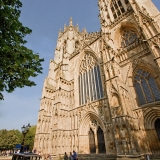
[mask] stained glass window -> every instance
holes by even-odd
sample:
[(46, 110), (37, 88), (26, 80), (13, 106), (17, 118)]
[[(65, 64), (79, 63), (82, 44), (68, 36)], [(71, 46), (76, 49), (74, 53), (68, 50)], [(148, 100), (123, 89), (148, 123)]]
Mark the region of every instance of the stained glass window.
[(160, 91), (155, 80), (151, 75), (151, 74), (143, 70), (139, 69), (136, 74), (134, 78), (134, 86), (136, 91), (139, 104), (140, 105), (141, 105), (153, 102), (158, 101), (160, 100)]
[(125, 12), (124, 8), (121, 2), (121, 0), (112, 0), (111, 6), (111, 10), (113, 14), (114, 19), (116, 19), (122, 14)]
[(136, 31), (130, 30), (124, 30), (122, 36), (121, 46), (124, 47), (128, 46), (129, 45), (135, 41), (138, 37), (136, 33), (134, 32)]
[(87, 103), (87, 100), (92, 101), (100, 99), (104, 97), (103, 89), (102, 84), (101, 76), (100, 72), (100, 68), (99, 66), (92, 57), (88, 56), (86, 56), (82, 63), (81, 68), (81, 72), (79, 76), (79, 99), (80, 105)]

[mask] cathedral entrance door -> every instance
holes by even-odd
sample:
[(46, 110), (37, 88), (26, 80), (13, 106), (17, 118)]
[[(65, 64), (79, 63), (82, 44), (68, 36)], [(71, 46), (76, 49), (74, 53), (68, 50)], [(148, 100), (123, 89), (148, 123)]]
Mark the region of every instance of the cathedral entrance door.
[(160, 141), (160, 119), (158, 118), (155, 122), (155, 127), (157, 134), (157, 135)]
[(97, 135), (98, 143), (98, 147), (99, 153), (106, 153), (105, 143), (103, 130), (99, 127), (98, 126)]
[(90, 153), (96, 153), (95, 139), (95, 136), (93, 131), (91, 130), (93, 129), (90, 129), (89, 134), (89, 143)]

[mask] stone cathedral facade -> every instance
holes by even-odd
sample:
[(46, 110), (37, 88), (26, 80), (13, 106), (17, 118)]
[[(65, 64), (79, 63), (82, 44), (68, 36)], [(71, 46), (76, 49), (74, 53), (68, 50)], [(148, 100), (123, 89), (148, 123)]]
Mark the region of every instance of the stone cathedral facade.
[(34, 146), (37, 151), (55, 156), (76, 150), (78, 154), (96, 154), (117, 155), (136, 156), (148, 153), (155, 154), (160, 151), (160, 25), (160, 13), (151, 0), (98, 0), (100, 14), (99, 15), (101, 26), (100, 32), (87, 33), (86, 29), (80, 31), (78, 25), (74, 26), (71, 18), (68, 26), (64, 25), (64, 30), (59, 32), (58, 37), (57, 44), (54, 55), (54, 59), (50, 61), (49, 73), (44, 83), (39, 113)]

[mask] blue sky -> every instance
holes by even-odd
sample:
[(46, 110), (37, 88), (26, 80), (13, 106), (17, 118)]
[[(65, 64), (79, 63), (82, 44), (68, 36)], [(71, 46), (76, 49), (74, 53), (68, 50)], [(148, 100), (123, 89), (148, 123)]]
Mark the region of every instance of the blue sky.
[[(21, 9), (21, 14), (20, 21), (26, 26), (33, 30), (30, 36), (29, 34), (26, 38), (28, 42), (26, 46), (31, 49), (35, 52), (39, 53), (41, 57), (45, 59), (45, 61), (43, 64), (43, 72), (44, 73), (33, 79), (38, 86), (32, 87), (26, 87), (21, 89), (17, 89), (12, 93), (4, 93), (5, 99), (4, 101), (0, 101), (0, 129), (18, 129), (20, 130), (23, 125), (27, 125), (29, 123), (34, 126), (37, 122), (38, 111), (40, 107), (40, 99), (42, 94), (42, 90), (44, 79), (48, 75), (49, 62), (54, 56), (54, 50), (56, 45), (58, 34), (59, 29), (63, 27), (65, 23), (68, 25), (70, 17), (72, 17), (74, 25), (78, 24), (80, 29), (86, 28), (88, 32), (92, 32), (100, 30), (98, 15), (99, 13), (97, 4), (97, 0), (21, 0), (23, 6)], [(160, 10), (160, 0), (153, 0), (153, 1)]]

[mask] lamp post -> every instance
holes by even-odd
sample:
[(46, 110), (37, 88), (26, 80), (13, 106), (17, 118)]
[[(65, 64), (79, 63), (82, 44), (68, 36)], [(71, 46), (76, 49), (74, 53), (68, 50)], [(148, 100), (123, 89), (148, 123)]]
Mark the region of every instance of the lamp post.
[(28, 132), (30, 127), (31, 127), (29, 122), (27, 126), (23, 125), (21, 128), (23, 136), (23, 140), (21, 144), (21, 147), (20, 152), (24, 152), (24, 145), (25, 137)]

